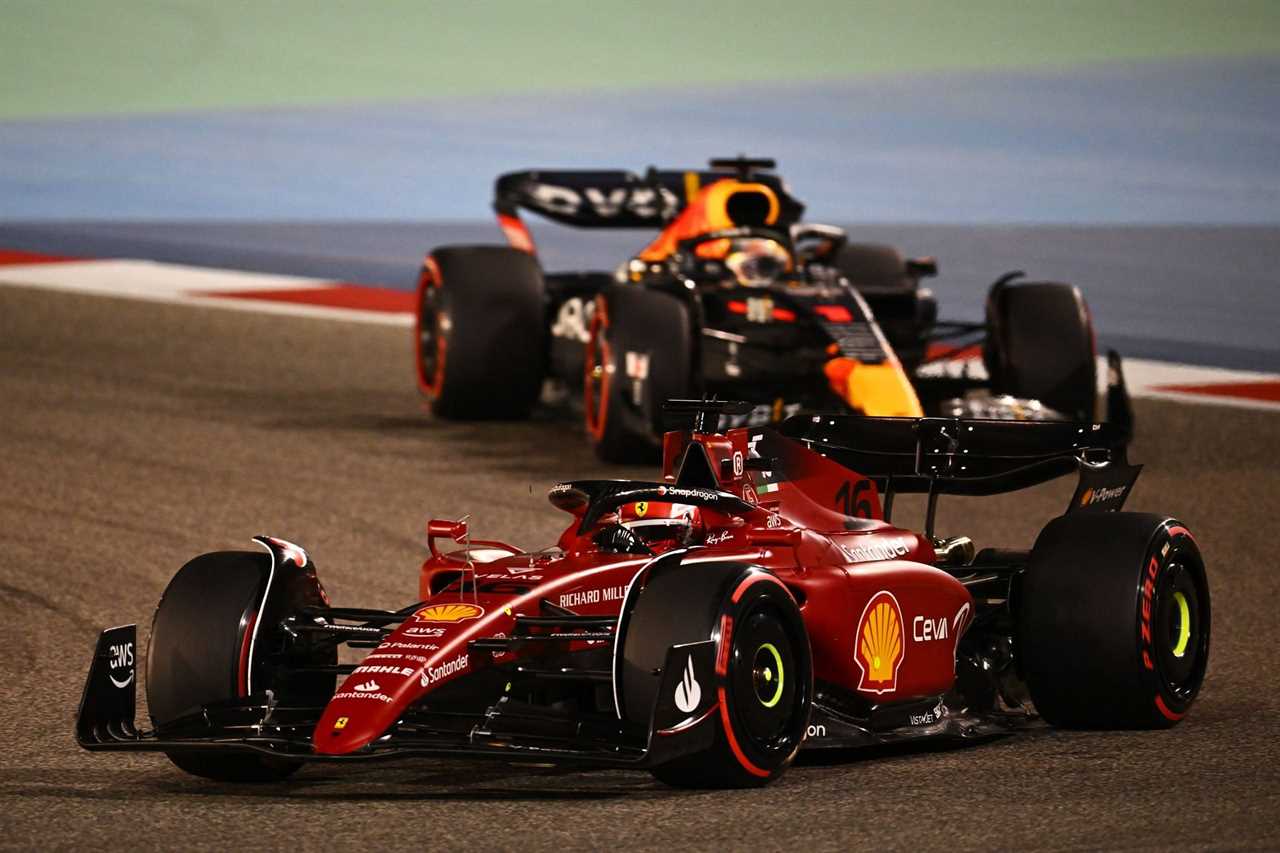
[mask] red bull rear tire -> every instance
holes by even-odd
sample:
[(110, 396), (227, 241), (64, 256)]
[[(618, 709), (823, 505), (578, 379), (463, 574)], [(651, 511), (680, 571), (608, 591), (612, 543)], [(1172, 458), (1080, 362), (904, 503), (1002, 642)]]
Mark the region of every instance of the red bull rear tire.
[(547, 359), (547, 329), (545, 284), (537, 261), (530, 253), (504, 246), (446, 246), (430, 252), (419, 275), (415, 329), (415, 365), (419, 387), (436, 416), (460, 420), (527, 418), (540, 397)]

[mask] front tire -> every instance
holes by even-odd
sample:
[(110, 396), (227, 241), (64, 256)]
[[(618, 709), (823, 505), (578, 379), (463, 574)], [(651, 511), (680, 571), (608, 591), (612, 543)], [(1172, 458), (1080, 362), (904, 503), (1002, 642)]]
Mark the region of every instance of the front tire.
[(1018, 620), (1020, 662), (1031, 696), (1040, 714), (1052, 725), (1075, 728), (1161, 728), (1173, 726), (1186, 715), (1202, 684), (1208, 661), (1211, 619), (1209, 590), (1203, 561), (1194, 538), (1180, 522), (1160, 516), (1134, 513), (1081, 513), (1059, 517), (1044, 528), (1034, 547), (1021, 590)]
[(457, 246), (436, 249), (429, 254), (419, 275), (415, 335), (416, 366), (419, 388), (438, 417), (457, 419), (517, 419), (527, 417), (540, 395), (546, 360), (546, 305), (545, 284), (538, 263), (530, 253), (503, 246)]
[[(272, 689), (279, 698), (322, 705), (333, 691), (333, 678), (305, 675), (291, 680), (261, 662), (276, 639), (265, 623), (259, 627), (255, 643), (253, 631), (264, 610), (263, 599), (272, 557), (250, 552), (218, 552), (198, 556), (183, 566), (167, 586), (154, 616), (147, 662), (146, 690), (151, 718), (159, 737), (182, 730), (192, 715), (206, 705), (232, 701)], [(223, 782), (275, 782), (296, 773), (302, 763), (264, 755), (206, 750), (172, 751), (165, 753), (176, 766), (191, 774)], [(336, 664), (336, 649), (330, 648), (314, 662)]]
[(715, 639), (717, 644), (716, 682), (702, 689), (716, 689), (719, 703), (713, 716), (700, 724), (715, 726), (714, 740), (707, 749), (677, 758), (652, 769), (654, 776), (668, 785), (686, 788), (731, 788), (763, 786), (779, 777), (792, 762), (807, 730), (813, 690), (811, 652), (803, 620), (793, 596), (776, 577), (760, 569), (727, 563), (672, 567), (647, 581), (626, 621), (623, 654), (623, 703), (629, 719), (647, 722), (657, 699), (660, 671), (671, 645)]

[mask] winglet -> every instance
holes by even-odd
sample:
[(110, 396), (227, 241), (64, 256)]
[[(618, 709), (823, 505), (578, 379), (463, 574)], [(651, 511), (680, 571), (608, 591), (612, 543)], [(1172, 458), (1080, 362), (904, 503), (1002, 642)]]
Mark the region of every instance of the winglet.
[(77, 739), (81, 746), (89, 748), (102, 744), (138, 738), (135, 726), (137, 674), (136, 661), (137, 652), (136, 625), (130, 624), (105, 630), (100, 634), (87, 678), (77, 718), (76, 729)]

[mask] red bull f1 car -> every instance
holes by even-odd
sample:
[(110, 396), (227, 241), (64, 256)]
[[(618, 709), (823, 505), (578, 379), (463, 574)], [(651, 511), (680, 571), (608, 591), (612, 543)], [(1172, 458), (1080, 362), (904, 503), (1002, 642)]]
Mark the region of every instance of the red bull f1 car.
[[(419, 386), (437, 416), (457, 418), (525, 417), (549, 387), (581, 394), (587, 434), (603, 460), (633, 461), (653, 453), (665, 429), (660, 404), (670, 398), (710, 395), (756, 403), (737, 425), (772, 423), (799, 411), (841, 410), (871, 416), (962, 415), (993, 418), (1094, 420), (1096, 399), (1094, 338), (1089, 313), (1079, 289), (1064, 283), (1018, 281), (1019, 273), (1005, 275), (990, 288), (985, 323), (940, 323), (933, 294), (919, 283), (938, 269), (932, 258), (906, 259), (889, 246), (850, 243), (840, 228), (802, 221), (804, 208), (773, 169), (773, 160), (712, 160), (710, 170), (591, 171), (528, 171), (503, 175), (496, 182), (495, 210), (510, 245), (440, 247), (427, 254), (418, 282), (416, 365)], [(611, 272), (543, 271), (532, 235), (518, 214), (525, 208), (556, 222), (582, 228), (655, 229), (658, 236)], [(982, 371), (943, 369), (960, 355), (981, 353)]]
[[(694, 401), (677, 404), (694, 428), (665, 435), (662, 477), (654, 481), (589, 480), (560, 483), (548, 497), (570, 520), (555, 546), (534, 550), (472, 537), (467, 521), (433, 520), (427, 524), (428, 552), (410, 603), (396, 611), (332, 605), (305, 550), (280, 538), (257, 537), (261, 551), (205, 553), (182, 566), (165, 591), (152, 621), (144, 681), (151, 724), (138, 727), (134, 702), (139, 676), (135, 625), (103, 631), (91, 664), (76, 725), (78, 742), (88, 750), (157, 750), (190, 774), (231, 782), (281, 780), (308, 762), (464, 755), (643, 769), (676, 786), (755, 786), (779, 777), (801, 749), (854, 748), (927, 739), (982, 738), (1018, 729), (1040, 717), (1059, 727), (1161, 728), (1182, 721), (1200, 690), (1209, 654), (1210, 598), (1202, 555), (1186, 525), (1166, 516), (1120, 511), (1139, 471), (1125, 460), (1122, 437), (1112, 425), (928, 418), (870, 419), (846, 415), (800, 416), (773, 427), (716, 430), (719, 417), (744, 415), (750, 405)], [(975, 547), (968, 537), (935, 535), (934, 510), (941, 495), (990, 495), (1073, 474), (1079, 482), (1066, 513), (1049, 521), (1031, 547)], [(922, 530), (903, 527), (893, 516), (896, 495), (928, 495)]]

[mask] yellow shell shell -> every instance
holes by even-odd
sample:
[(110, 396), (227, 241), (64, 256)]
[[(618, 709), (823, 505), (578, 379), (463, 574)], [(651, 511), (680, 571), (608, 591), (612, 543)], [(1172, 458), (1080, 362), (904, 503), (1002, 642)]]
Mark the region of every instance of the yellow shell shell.
[(474, 604), (458, 603), (450, 603), (448, 604), (437, 604), (424, 607), (415, 613), (415, 618), (420, 621), (437, 622), (456, 622), (479, 617), (485, 612), (482, 608)]
[(896, 664), (902, 653), (902, 639), (900, 622), (896, 608), (888, 601), (880, 601), (867, 615), (864, 621), (860, 645), (860, 654), (866, 665), (867, 681), (881, 683), (894, 681)]

